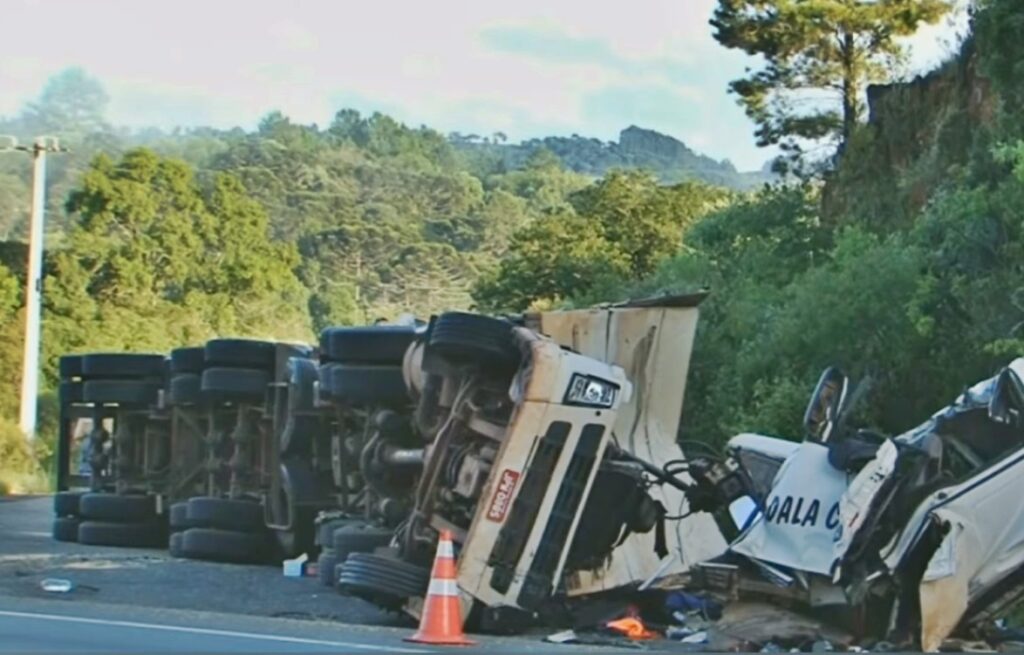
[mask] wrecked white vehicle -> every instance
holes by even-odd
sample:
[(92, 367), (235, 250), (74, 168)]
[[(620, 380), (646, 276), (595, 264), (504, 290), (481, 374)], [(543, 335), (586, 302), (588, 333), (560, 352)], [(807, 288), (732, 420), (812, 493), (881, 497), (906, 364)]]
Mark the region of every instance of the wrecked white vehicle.
[[(769, 491), (762, 493), (747, 475), (748, 515), (737, 518), (743, 528), (726, 554), (697, 566), (693, 577), (698, 584), (727, 598), (770, 597), (817, 610), (861, 639), (874, 639), (934, 651), (952, 634), (978, 635), (1024, 593), (1024, 424), (1024, 359), (1018, 359), (991, 378), (977, 384), (921, 425), (894, 438), (843, 427), (850, 405), (849, 382), (834, 368), (824, 374), (805, 417), (806, 438), (802, 443), (785, 445), (768, 437), (742, 435), (731, 442), (729, 462), (743, 469), (752, 458), (764, 466), (780, 466)], [(738, 492), (718, 497), (735, 503)], [(703, 498), (713, 494), (704, 483)]]

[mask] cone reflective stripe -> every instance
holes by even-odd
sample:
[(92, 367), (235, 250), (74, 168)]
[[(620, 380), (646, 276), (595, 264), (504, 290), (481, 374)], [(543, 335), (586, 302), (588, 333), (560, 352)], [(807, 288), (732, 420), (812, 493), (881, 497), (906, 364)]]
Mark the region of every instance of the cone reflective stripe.
[(451, 533), (444, 529), (440, 535), (428, 590), (421, 617), (419, 629), (413, 636), (405, 638), (406, 641), (439, 645), (476, 645), (463, 634), (461, 608)]
[(436, 553), (436, 560), (444, 558), (454, 561), (454, 549), (451, 541), (445, 539), (445, 532), (440, 537)]
[(429, 584), (428, 591), (428, 595), (439, 596), (451, 596), (458, 597), (459, 595), (457, 583), (452, 580), (432, 579)]

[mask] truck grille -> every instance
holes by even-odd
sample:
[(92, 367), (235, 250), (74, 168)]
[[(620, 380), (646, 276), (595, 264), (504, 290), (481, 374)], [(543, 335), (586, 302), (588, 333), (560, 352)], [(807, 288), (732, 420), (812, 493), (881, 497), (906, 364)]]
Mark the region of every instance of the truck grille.
[(494, 568), (490, 582), (491, 587), (500, 593), (507, 592), (512, 582), (515, 566), (522, 554), (537, 517), (537, 511), (547, 490), (555, 467), (561, 455), (571, 429), (571, 424), (561, 421), (551, 423), (543, 438), (539, 439), (535, 453), (527, 468), (520, 490), (514, 501), (489, 557), (488, 564)]
[(569, 531), (581, 504), (587, 482), (595, 466), (605, 427), (599, 424), (589, 424), (584, 427), (561, 484), (544, 532), (517, 600), (520, 606), (527, 609), (535, 607), (550, 595), (553, 584), (553, 577), (562, 553), (569, 545)]

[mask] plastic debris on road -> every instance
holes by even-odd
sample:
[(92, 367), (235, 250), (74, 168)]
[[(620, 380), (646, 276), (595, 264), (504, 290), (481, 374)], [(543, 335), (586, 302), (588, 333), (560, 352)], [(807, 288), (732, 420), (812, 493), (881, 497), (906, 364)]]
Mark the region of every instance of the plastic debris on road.
[(56, 593), (67, 593), (71, 591), (74, 585), (69, 579), (48, 578), (41, 581), (40, 584), (41, 589), (47, 592)]
[(618, 620), (611, 621), (605, 624), (606, 628), (623, 635), (630, 639), (637, 640), (648, 640), (660, 638), (660, 634), (648, 629), (639, 618), (633, 617), (626, 617)]
[(303, 577), (304, 566), (308, 560), (308, 555), (304, 553), (296, 558), (282, 561), (283, 576), (287, 577)]
[(708, 642), (708, 633), (705, 631), (701, 631), (690, 635), (680, 640), (682, 643), (695, 644), (703, 644)]
[(555, 643), (559, 644), (566, 643), (578, 643), (579, 639), (574, 630), (565, 630), (560, 632), (554, 633), (545, 637), (544, 641), (551, 643)]

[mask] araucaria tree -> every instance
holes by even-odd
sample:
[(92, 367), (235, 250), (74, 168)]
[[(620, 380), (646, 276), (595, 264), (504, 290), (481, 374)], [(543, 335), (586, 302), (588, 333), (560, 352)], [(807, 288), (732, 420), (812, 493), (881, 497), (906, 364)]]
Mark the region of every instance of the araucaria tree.
[(729, 84), (750, 118), (757, 124), (756, 136), (761, 146), (777, 145), (794, 158), (802, 156), (804, 143), (826, 141), (844, 144), (863, 115), (863, 92), (868, 84), (889, 81), (905, 54), (898, 38), (911, 35), (923, 24), (936, 24), (952, 7), (951, 0), (720, 0), (711, 22), (715, 38), (724, 46), (764, 57), (765, 67)]

